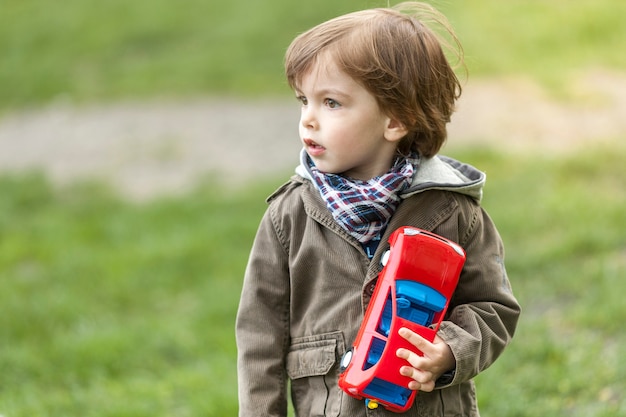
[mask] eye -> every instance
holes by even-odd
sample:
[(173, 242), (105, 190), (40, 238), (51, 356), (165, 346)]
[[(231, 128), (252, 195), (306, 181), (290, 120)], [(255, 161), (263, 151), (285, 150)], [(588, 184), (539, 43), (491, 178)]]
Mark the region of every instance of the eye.
[(296, 99), (303, 105), (307, 105), (308, 103), (308, 99), (304, 96), (297, 96)]
[(333, 109), (341, 107), (341, 105), (340, 103), (333, 99), (327, 98), (326, 100), (325, 98), (325, 103), (329, 108)]

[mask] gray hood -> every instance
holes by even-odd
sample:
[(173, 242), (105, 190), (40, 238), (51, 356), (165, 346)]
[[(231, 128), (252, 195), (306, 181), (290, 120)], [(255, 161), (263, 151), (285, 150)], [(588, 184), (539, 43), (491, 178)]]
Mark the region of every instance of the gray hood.
[[(406, 198), (417, 193), (434, 189), (451, 191), (470, 196), (479, 202), (482, 198), (482, 190), (486, 181), (486, 174), (482, 172), (470, 165), (458, 161), (452, 158), (437, 155), (431, 158), (425, 159), (421, 159), (417, 170), (414, 175), (410, 186), (402, 193), (401, 197)], [(312, 181), (312, 177), (306, 159), (306, 153), (303, 148), (300, 155), (300, 163), (296, 169), (296, 173), (302, 177)]]

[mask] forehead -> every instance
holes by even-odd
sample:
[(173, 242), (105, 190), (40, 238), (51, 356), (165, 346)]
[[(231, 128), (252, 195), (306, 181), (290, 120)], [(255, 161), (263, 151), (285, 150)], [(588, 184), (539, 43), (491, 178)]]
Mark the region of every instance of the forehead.
[(345, 90), (346, 93), (354, 89), (358, 89), (360, 86), (355, 80), (343, 71), (329, 53), (324, 53), (313, 59), (308, 69), (300, 75), (297, 85), (297, 89), (302, 90), (326, 90), (330, 89), (339, 90)]

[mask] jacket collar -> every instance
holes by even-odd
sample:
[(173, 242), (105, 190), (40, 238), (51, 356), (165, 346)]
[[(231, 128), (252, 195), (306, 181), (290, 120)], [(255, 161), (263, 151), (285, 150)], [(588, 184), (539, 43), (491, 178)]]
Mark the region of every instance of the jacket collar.
[[(470, 165), (458, 161), (452, 158), (438, 155), (428, 159), (422, 158), (418, 167), (413, 177), (411, 184), (401, 195), (402, 198), (407, 198), (414, 194), (429, 190), (444, 190), (451, 191), (470, 196), (475, 200), (480, 202), (482, 198), (484, 185), (486, 181), (486, 174), (482, 172)], [(306, 153), (303, 148), (300, 154), (300, 163), (296, 168), (295, 173), (306, 179), (313, 180), (306, 160)]]

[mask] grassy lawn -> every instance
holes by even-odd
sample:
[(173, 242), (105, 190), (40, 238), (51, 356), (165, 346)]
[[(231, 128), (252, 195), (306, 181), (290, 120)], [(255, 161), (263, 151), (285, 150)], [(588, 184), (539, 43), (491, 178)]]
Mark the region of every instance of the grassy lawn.
[[(0, 50), (3, 54), (0, 69), (0, 109), (28, 106), (58, 100), (77, 102), (139, 97), (186, 96), (211, 93), (251, 96), (262, 94), (288, 94), (288, 89), (283, 79), (282, 60), (285, 49), (295, 35), (324, 20), (349, 11), (387, 5), (385, 0), (320, 0), (313, 2), (296, 2), (289, 0), (263, 0), (240, 2), (190, 0), (180, 3), (162, 0), (87, 2), (80, 0), (66, 0), (59, 6), (44, 0), (2, 0), (0, 18)], [(472, 77), (521, 75), (534, 78), (557, 89), (564, 89), (572, 75), (578, 71), (599, 66), (626, 69), (626, 54), (616, 52), (624, 49), (626, 2), (615, 0), (546, 1), (541, 0), (477, 0), (472, 2), (438, 1), (432, 2), (448, 15), (465, 47), (469, 72)]]
[(503, 358), (478, 378), (479, 397), (486, 416), (626, 416), (626, 366), (622, 358), (626, 357), (626, 335), (622, 330), (626, 314), (626, 307), (622, 297), (626, 275), (626, 236), (623, 231), (626, 224), (626, 168), (623, 163), (626, 148), (615, 150), (593, 151), (566, 158), (526, 158), (504, 157), (492, 154), (472, 154), (465, 156), (488, 172), (488, 184), (484, 204), (499, 226), (507, 248), (507, 265), (509, 274), (524, 310), (516, 338)]
[(83, 185), (54, 192), (40, 175), (0, 178), (0, 298), (0, 370), (0, 415), (9, 417), (26, 416), (220, 416), (236, 414), (234, 319), (241, 279), (254, 231), (263, 208), (262, 192), (230, 199), (215, 199), (213, 190), (200, 190), (184, 198), (158, 201), (142, 206), (124, 203), (100, 187)]
[[(55, 189), (38, 173), (0, 176), (0, 417), (59, 417), (236, 416), (237, 404), (233, 324), (247, 255), (268, 194), (285, 179), (270, 180), (225, 196), (212, 186), (200, 187), (188, 195), (138, 204), (126, 202), (104, 186), (90, 183)], [(484, 204), (500, 228), (506, 245), (508, 271), (524, 311), (515, 341), (499, 362), (477, 378), (482, 415), (504, 417), (531, 416), (593, 417), (626, 416), (626, 335), (622, 328), (626, 318), (626, 164), (626, 146), (615, 149), (590, 150), (566, 157), (506, 155), (483, 150), (459, 150), (453, 155), (485, 170), (489, 177)], [(386, 1), (362, 0), (299, 2), (280, 0), (233, 2), (194, 0), (175, 2), (164, 0), (91, 2), (67, 0), (57, 5), (45, 0), (0, 0), (0, 112), (66, 100), (74, 103), (204, 95), (255, 96), (289, 94), (282, 73), (282, 56), (290, 40), (298, 33), (327, 18), (361, 8), (385, 5)], [(472, 2), (438, 1), (464, 44), (470, 77), (527, 76), (557, 91), (567, 89), (568, 80), (577, 72), (597, 67), (625, 70), (626, 2), (619, 0), (546, 1), (542, 0), (477, 0)]]
[[(266, 183), (224, 198), (212, 188), (201, 188), (186, 196), (136, 204), (124, 202), (101, 186), (85, 184), (54, 191), (42, 177), (35, 175), (0, 178), (0, 341), (0, 415), (9, 417), (54, 416), (234, 416), (237, 408), (233, 323), (243, 271), (251, 242), (264, 207), (263, 198), (283, 180)], [(621, 330), (626, 317), (623, 295), (626, 290), (626, 166), (626, 148), (581, 154), (562, 159), (506, 156), (489, 152), (461, 151), (455, 155), (485, 169), (489, 177), (484, 204), (499, 226), (507, 247), (508, 272), (525, 311), (515, 341), (499, 362), (478, 378), (480, 403), (485, 416), (626, 416), (626, 334)]]

